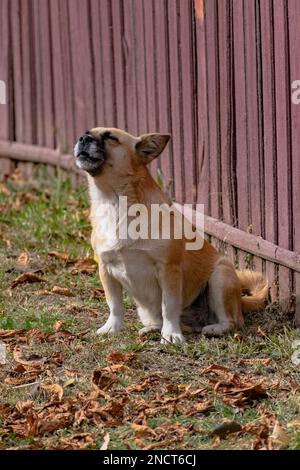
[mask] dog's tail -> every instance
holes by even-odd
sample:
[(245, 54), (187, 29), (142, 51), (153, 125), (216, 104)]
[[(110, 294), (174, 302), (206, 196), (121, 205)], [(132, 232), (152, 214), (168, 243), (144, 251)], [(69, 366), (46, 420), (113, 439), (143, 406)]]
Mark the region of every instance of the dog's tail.
[(235, 271), (241, 284), (242, 294), (242, 312), (245, 313), (257, 311), (262, 310), (266, 305), (269, 299), (269, 286), (268, 282), (261, 273), (246, 270), (244, 271)]

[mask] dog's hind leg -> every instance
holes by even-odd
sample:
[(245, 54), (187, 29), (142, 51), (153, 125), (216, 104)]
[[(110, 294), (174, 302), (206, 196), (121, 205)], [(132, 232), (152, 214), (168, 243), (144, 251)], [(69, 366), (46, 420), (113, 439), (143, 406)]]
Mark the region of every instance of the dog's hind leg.
[(209, 288), (209, 307), (214, 312), (218, 319), (218, 323), (205, 326), (202, 330), (203, 334), (211, 336), (220, 336), (227, 332), (243, 325), (243, 318), (241, 308), (241, 287), (233, 266), (228, 260), (222, 258), (217, 264), (208, 282)]

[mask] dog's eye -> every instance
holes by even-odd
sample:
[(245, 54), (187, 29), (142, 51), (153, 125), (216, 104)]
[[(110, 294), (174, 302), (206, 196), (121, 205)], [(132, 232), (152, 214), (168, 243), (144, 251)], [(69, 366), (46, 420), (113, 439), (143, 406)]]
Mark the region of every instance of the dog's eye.
[(111, 140), (117, 143), (120, 143), (117, 137), (116, 137), (111, 134), (109, 133), (111, 132), (106, 132), (103, 136), (104, 139), (107, 140)]
[(117, 137), (113, 136), (114, 135), (109, 135), (107, 138), (114, 141), (118, 143), (120, 143)]

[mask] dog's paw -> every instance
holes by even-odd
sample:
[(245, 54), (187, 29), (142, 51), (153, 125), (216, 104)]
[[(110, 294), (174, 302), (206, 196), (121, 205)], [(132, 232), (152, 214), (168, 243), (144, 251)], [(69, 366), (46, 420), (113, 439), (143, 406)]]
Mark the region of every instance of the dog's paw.
[(161, 342), (162, 344), (175, 343), (183, 343), (186, 341), (184, 336), (180, 333), (166, 333), (162, 331), (161, 334), (162, 337)]
[(108, 320), (105, 324), (96, 331), (97, 334), (114, 333), (120, 332), (123, 328), (123, 324), (122, 322), (112, 321)]

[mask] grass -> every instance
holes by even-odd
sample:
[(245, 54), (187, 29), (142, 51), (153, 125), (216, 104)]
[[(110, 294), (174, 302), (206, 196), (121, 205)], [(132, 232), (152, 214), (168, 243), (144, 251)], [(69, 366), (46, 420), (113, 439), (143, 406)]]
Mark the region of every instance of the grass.
[[(21, 343), (26, 356), (35, 355), (49, 360), (55, 356), (61, 358), (59, 363), (41, 373), (36, 385), (14, 386), (3, 381), (17, 367), (13, 355), (14, 343), (9, 344), (6, 363), (0, 367), (0, 448), (60, 448), (63, 442), (78, 442), (86, 437), (75, 437), (84, 433), (92, 437), (83, 447), (100, 448), (105, 433), (110, 435), (109, 449), (137, 449), (152, 445), (156, 448), (177, 449), (248, 449), (252, 447), (257, 435), (244, 432), (216, 440), (212, 433), (225, 420), (234, 421), (244, 426), (257, 424), (269, 419), (271, 433), (276, 419), (287, 434), (289, 442), (284, 446), (293, 449), (300, 449), (299, 414), (300, 409), (299, 368), (291, 362), (292, 342), (299, 338), (299, 332), (294, 329), (289, 313), (283, 313), (278, 305), (270, 305), (265, 312), (248, 316), (244, 329), (237, 335), (231, 334), (219, 339), (208, 339), (198, 335), (190, 335), (186, 344), (160, 345), (158, 333), (142, 339), (138, 337), (139, 324), (130, 298), (125, 296), (124, 301), (127, 309), (125, 330), (121, 334), (97, 336), (94, 331), (107, 319), (108, 311), (104, 297), (94, 298), (94, 290), (101, 287), (97, 273), (90, 275), (73, 273), (73, 264), (48, 256), (49, 251), (65, 252), (72, 262), (92, 254), (89, 240), (88, 199), (85, 187), (74, 190), (69, 181), (60, 172), (51, 178), (39, 167), (37, 177), (28, 181), (17, 175), (0, 186), (0, 330), (35, 329), (48, 334), (54, 332), (59, 321), (63, 322), (61, 327), (73, 333), (88, 332), (72, 341)], [(64, 390), (64, 399), (77, 400), (80, 393), (89, 394), (94, 388), (92, 382), (93, 370), (108, 366), (108, 355), (115, 351), (135, 354), (133, 363), (125, 366), (117, 373), (117, 383), (107, 392), (114, 398), (129, 396), (124, 416), (118, 423), (87, 420), (76, 426), (66, 426), (51, 432), (24, 437), (21, 432), (1, 431), (1, 405), (8, 404), (14, 406), (29, 400), (38, 405), (47, 403), (50, 397), (38, 386), (46, 380), (61, 385)], [(244, 378), (264, 383), (268, 392), (268, 397), (255, 400), (245, 406), (234, 406), (213, 388), (211, 374), (202, 374), (203, 369), (213, 364), (223, 365)], [(198, 400), (188, 396), (171, 411), (167, 409), (144, 417), (142, 421), (136, 421), (140, 403), (151, 403), (174, 396), (174, 386), (180, 393), (190, 386), (190, 390), (206, 387), (201, 398), (210, 400), (211, 406), (207, 411), (189, 417), (187, 412)], [(17, 260), (24, 251), (29, 255), (29, 266), (46, 279), (45, 283), (21, 284), (12, 289), (11, 284), (20, 273)], [(154, 377), (154, 383), (136, 392), (128, 393), (127, 388), (150, 377)], [(69, 288), (76, 296), (70, 297), (48, 293), (56, 285)], [(144, 434), (133, 429), (133, 421), (148, 427)], [(149, 429), (163, 436), (157, 437)]]

